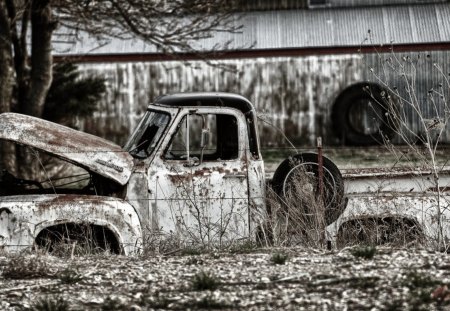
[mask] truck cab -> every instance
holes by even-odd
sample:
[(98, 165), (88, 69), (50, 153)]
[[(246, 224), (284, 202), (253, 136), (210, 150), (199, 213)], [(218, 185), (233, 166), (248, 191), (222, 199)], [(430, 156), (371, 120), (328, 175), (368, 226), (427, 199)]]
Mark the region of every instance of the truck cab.
[(128, 186), (126, 200), (134, 203), (145, 227), (151, 235), (170, 235), (194, 243), (222, 243), (226, 241), (250, 238), (264, 217), (265, 207), (265, 177), (264, 166), (260, 152), (255, 111), (251, 103), (242, 96), (222, 93), (192, 93), (166, 96), (160, 97), (150, 106), (124, 148), (134, 157), (135, 167)]

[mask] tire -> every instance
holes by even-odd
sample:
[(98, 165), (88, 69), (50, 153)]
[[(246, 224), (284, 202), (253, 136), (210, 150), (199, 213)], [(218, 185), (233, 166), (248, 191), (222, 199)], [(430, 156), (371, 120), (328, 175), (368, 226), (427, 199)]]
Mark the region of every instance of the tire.
[[(273, 177), (272, 184), (273, 189), (278, 196), (287, 202), (291, 201), (305, 212), (309, 209), (310, 202), (306, 197), (314, 196), (317, 200), (319, 193), (319, 176), (318, 155), (314, 153), (302, 153), (285, 160), (281, 163), (275, 172)], [(325, 220), (327, 225), (335, 222), (343, 210), (344, 186), (342, 176), (339, 170), (333, 162), (327, 158), (323, 156), (323, 200), (325, 207)], [(298, 184), (300, 184), (300, 193), (298, 190)]]
[(362, 146), (383, 144), (386, 139), (392, 139), (398, 127), (395, 116), (397, 112), (397, 105), (396, 96), (392, 94), (378, 85), (371, 83), (358, 83), (344, 90), (337, 98), (332, 110), (332, 120), (334, 129), (344, 144), (358, 146)]

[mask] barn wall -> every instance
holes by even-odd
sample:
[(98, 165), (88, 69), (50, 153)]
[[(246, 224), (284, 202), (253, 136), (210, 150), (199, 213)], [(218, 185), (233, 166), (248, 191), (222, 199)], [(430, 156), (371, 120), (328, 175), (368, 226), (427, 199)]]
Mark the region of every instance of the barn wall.
[[(313, 146), (317, 136), (322, 136), (326, 145), (340, 144), (331, 123), (331, 108), (336, 98), (346, 87), (364, 80), (376, 80), (370, 68), (376, 73), (383, 73), (381, 78), (397, 88), (403, 97), (408, 98), (402, 78), (393, 70), (382, 70), (386, 60), (393, 55), (372, 53), (374, 54), (270, 58), (227, 60), (220, 61), (220, 65), (226, 69), (210, 66), (198, 60), (186, 64), (178, 61), (158, 62), (88, 64), (80, 65), (80, 69), (86, 74), (102, 74), (108, 81), (108, 93), (100, 104), (99, 111), (91, 118), (80, 121), (81, 128), (87, 131), (123, 144), (131, 131), (136, 125), (149, 103), (159, 95), (180, 92), (211, 91), (221, 91), (241, 94), (253, 102), (257, 111), (266, 122), (260, 122), (261, 144), (265, 146), (288, 146), (279, 129), (298, 146)], [(425, 114), (434, 111), (427, 101), (427, 91), (441, 82), (443, 75), (433, 68), (433, 63), (441, 63), (446, 73), (450, 71), (448, 67), (450, 52), (423, 52), (417, 61), (418, 53), (407, 53), (395, 54), (400, 58), (404, 56), (416, 59), (414, 80), (416, 96), (421, 102)], [(417, 117), (412, 112), (408, 111), (409, 126), (414, 133), (421, 130)], [(446, 141), (450, 137), (447, 132)]]
[[(360, 64), (360, 56), (344, 55), (325, 57), (251, 59), (222, 61), (220, 64), (228, 67), (226, 69), (209, 66), (203, 62), (191, 62), (189, 66), (179, 62), (143, 63), (88, 64), (79, 67), (87, 74), (102, 74), (108, 81), (108, 92), (94, 117), (83, 121), (81, 126), (84, 130), (123, 144), (131, 129), (134, 128), (148, 104), (159, 95), (181, 92), (212, 91), (230, 92), (240, 94), (251, 100), (260, 115), (268, 122), (285, 132), (294, 143), (301, 145), (313, 143), (316, 135), (329, 136), (330, 128), (329, 116), (330, 110), (329, 103), (344, 86), (361, 79)], [(286, 145), (282, 134), (272, 126), (261, 121), (262, 145)]]

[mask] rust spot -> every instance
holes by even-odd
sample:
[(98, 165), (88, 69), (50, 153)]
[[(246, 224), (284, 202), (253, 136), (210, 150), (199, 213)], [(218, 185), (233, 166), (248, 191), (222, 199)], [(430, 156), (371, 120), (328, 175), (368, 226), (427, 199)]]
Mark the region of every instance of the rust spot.
[(43, 201), (36, 204), (37, 209), (41, 212), (45, 210), (53, 207), (58, 206), (69, 204), (73, 204), (75, 205), (80, 203), (80, 201), (88, 201), (90, 205), (96, 205), (102, 203), (104, 200), (100, 197), (95, 196), (75, 195), (68, 194), (64, 195), (59, 195), (52, 198), (53, 199)]
[(187, 182), (188, 182), (192, 179), (192, 175), (190, 174), (182, 174), (178, 175), (168, 175), (169, 180), (174, 184), (181, 184)]

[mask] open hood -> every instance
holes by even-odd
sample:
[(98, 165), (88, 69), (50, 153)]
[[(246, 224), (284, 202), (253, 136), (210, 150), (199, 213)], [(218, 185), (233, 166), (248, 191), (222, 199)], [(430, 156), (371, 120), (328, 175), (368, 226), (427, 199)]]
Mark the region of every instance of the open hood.
[(79, 131), (48, 121), (30, 116), (13, 113), (4, 113), (0, 115), (0, 139), (13, 142), (40, 150), (77, 165), (123, 185), (128, 182), (133, 166), (133, 158), (119, 146), (102, 138)]

